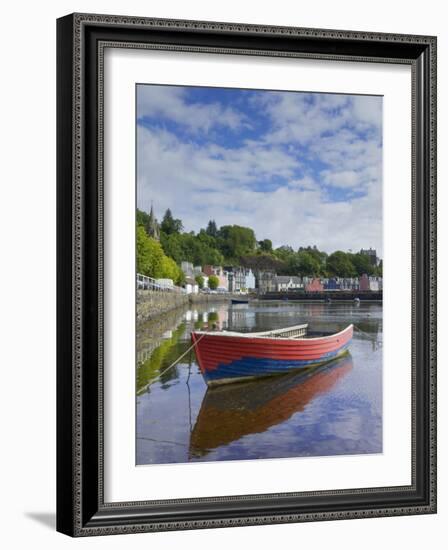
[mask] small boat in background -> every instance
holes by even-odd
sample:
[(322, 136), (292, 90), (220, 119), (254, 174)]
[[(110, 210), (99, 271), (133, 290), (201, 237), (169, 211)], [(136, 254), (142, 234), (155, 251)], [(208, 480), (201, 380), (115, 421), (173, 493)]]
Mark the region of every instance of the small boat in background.
[(227, 331), (216, 332), (196, 331), (190, 333), (200, 369), (206, 383), (210, 386), (260, 377), (286, 373), (323, 364), (346, 354), (353, 335), (353, 324), (338, 333), (321, 335), (308, 334), (308, 323), (284, 328), (254, 333), (243, 333)]
[(248, 304), (249, 302), (249, 300), (247, 299), (231, 299), (231, 304), (233, 305), (244, 304)]

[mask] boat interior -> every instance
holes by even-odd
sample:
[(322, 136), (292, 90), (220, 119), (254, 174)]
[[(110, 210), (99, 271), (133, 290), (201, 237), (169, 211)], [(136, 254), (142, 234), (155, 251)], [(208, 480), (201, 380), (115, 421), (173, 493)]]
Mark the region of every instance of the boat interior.
[(240, 332), (223, 330), (218, 332), (210, 332), (213, 334), (227, 336), (238, 336), (250, 338), (286, 338), (291, 339), (306, 338), (308, 331), (308, 324), (302, 324), (288, 327), (260, 332)]
[(282, 328), (259, 332), (240, 332), (227, 330), (217, 331), (197, 331), (198, 334), (203, 334), (207, 333), (219, 336), (234, 336), (248, 338), (265, 338), (292, 339), (321, 338), (331, 336), (338, 333), (336, 332), (314, 331), (310, 331), (308, 323), (304, 324)]

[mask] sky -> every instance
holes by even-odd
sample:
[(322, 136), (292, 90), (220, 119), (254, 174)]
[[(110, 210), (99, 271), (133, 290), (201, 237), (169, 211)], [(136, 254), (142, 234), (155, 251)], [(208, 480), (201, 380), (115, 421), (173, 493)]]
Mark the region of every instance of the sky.
[(382, 97), (372, 96), (197, 87), (146, 85), (137, 85), (137, 207), (148, 212), (152, 203), (159, 222), (168, 207), (176, 218), (180, 218), (186, 231), (198, 231), (214, 218), (218, 226), (236, 224), (253, 228), (258, 240), (271, 239), (274, 246), (289, 245), (296, 249), (302, 246), (315, 245), (326, 252), (354, 250), (372, 247), (382, 256)]

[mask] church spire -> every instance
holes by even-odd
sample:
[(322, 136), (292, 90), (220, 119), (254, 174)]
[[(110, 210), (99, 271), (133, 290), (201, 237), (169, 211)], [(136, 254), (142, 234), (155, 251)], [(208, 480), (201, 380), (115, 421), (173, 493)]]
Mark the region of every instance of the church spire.
[(156, 218), (154, 214), (153, 203), (151, 200), (151, 205), (149, 217), (146, 229), (149, 236), (159, 241), (160, 239), (160, 230), (159, 225)]

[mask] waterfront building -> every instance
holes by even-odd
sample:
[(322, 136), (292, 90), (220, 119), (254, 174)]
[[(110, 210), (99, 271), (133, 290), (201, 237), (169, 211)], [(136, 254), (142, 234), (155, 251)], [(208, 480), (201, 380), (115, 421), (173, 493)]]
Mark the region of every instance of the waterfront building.
[(228, 273), (224, 271), (223, 266), (218, 266), (204, 265), (203, 268), (203, 272), (209, 277), (213, 275), (217, 277), (219, 281), (218, 284), (218, 289), (227, 291), (229, 290), (229, 286)]
[(308, 292), (321, 292), (324, 290), (324, 286), (319, 278), (313, 278), (309, 283), (305, 285), (305, 291)]
[(197, 283), (194, 278), (187, 276), (183, 285), (183, 286), (187, 294), (198, 294), (199, 290), (199, 287)]
[(209, 276), (213, 275), (217, 275), (218, 277), (217, 273), (219, 272), (219, 266), (205, 265), (204, 265), (202, 270), (203, 270), (204, 273)]
[(376, 291), (374, 292), (382, 291), (383, 287), (382, 282), (382, 277), (370, 276), (363, 274), (360, 279), (359, 284), (359, 290), (364, 291)]
[(200, 266), (194, 266), (192, 270), (192, 275), (195, 279), (199, 276), (202, 277), (203, 281), (203, 289), (208, 288), (208, 276), (202, 271), (202, 267)]
[(245, 282), (244, 286), (247, 291), (250, 291), (255, 289), (256, 285), (255, 277), (251, 269), (245, 269)]
[(275, 279), (276, 290), (280, 292), (292, 290), (299, 290), (303, 288), (303, 283), (300, 277), (294, 276), (277, 276)]
[(251, 269), (239, 266), (229, 266), (224, 268), (224, 272), (227, 276), (228, 280), (228, 288), (229, 292), (238, 292), (251, 290), (255, 289), (255, 277)]
[(369, 291), (370, 289), (370, 285), (369, 276), (365, 273), (360, 277), (359, 284), (359, 290), (362, 291)]
[[(240, 292), (241, 290), (245, 290), (245, 272), (244, 268), (237, 267), (233, 267), (231, 272), (232, 274), (233, 283), (233, 287), (232, 291), (235, 292)], [(229, 291), (230, 289), (230, 280), (229, 282)]]
[(340, 278), (339, 281), (340, 286), (340, 290), (347, 291), (359, 290), (359, 279), (355, 277), (348, 277), (346, 278)]
[(381, 278), (379, 277), (375, 277), (371, 276), (370, 278), (369, 276), (369, 289), (372, 291), (377, 291), (382, 290)]
[(186, 277), (190, 277), (192, 278), (195, 276), (193, 264), (191, 262), (183, 261), (181, 263), (181, 269), (185, 275)]
[(230, 292), (234, 292), (236, 291), (237, 283), (236, 271), (233, 267), (229, 266), (225, 266), (223, 271), (226, 275), (228, 283), (228, 291)]
[(336, 277), (332, 278), (328, 278), (324, 283), (324, 290), (333, 290), (333, 291), (341, 289), (341, 285), (339, 279)]
[(204, 289), (209, 288), (208, 282), (209, 278), (205, 273), (201, 273), (201, 275), (203, 279), (203, 287)]
[(271, 292), (276, 291), (276, 285), (275, 280), (277, 276), (275, 272), (271, 271), (257, 270), (255, 274), (256, 284), (256, 288), (258, 289), (259, 293), (263, 294), (267, 292)]

